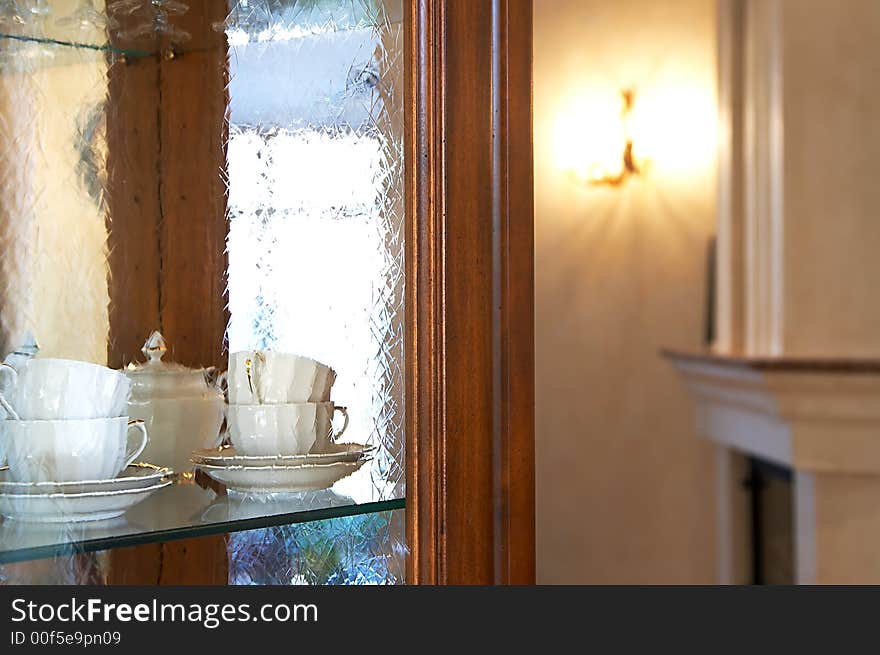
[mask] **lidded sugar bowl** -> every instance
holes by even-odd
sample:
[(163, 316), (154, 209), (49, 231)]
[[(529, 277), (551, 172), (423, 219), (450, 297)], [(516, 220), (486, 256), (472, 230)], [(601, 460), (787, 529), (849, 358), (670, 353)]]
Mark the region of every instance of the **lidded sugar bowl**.
[(189, 459), (194, 449), (218, 446), (224, 415), (224, 396), (215, 383), (215, 368), (190, 368), (178, 363), (161, 361), (167, 350), (164, 338), (155, 330), (147, 340), (142, 350), (147, 362), (140, 364), (131, 364), (124, 370), (133, 383), (128, 409), (130, 418), (144, 420), (151, 440), (142, 456), (143, 460), (162, 466), (168, 466), (179, 472), (189, 471), (193, 466)]

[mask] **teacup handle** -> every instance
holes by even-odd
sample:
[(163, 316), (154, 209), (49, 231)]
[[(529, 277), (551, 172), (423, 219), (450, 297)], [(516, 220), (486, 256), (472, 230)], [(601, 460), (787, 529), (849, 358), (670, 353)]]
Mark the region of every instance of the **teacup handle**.
[(133, 450), (127, 450), (125, 462), (123, 466), (123, 469), (130, 465), (139, 457), (146, 447), (149, 439), (145, 425), (143, 420), (129, 420), (127, 430), (130, 432), (132, 428), (136, 428), (140, 433), (141, 438), (139, 444), (137, 444)]
[(342, 413), (344, 417), (344, 423), (341, 429), (337, 432), (333, 434), (333, 439), (334, 441), (340, 437), (344, 433), (347, 428), (349, 424), (349, 415), (346, 407), (340, 406), (334, 406), (334, 412), (338, 411)]
[(252, 356), (248, 357), (245, 362), (246, 373), (250, 391), (256, 401), (256, 404), (263, 404), (262, 395), (260, 389), (260, 378), (266, 365), (265, 355), (259, 351), (255, 351)]
[[(17, 381), (18, 374), (15, 368), (5, 363), (0, 363), (0, 389), (6, 390), (10, 385), (14, 386)], [(7, 416), (13, 420), (20, 420), (18, 415), (0, 391), (0, 407), (6, 412)], [(8, 377), (9, 382), (6, 381)]]

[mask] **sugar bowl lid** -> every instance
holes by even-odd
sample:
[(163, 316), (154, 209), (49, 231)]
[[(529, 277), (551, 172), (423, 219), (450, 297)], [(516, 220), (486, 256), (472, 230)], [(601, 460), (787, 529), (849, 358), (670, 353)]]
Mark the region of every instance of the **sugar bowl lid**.
[(132, 401), (160, 398), (203, 397), (212, 390), (208, 378), (215, 369), (190, 368), (178, 363), (161, 361), (168, 349), (165, 340), (159, 331), (154, 331), (147, 339), (142, 349), (147, 361), (140, 364), (129, 363), (124, 372), (132, 380)]

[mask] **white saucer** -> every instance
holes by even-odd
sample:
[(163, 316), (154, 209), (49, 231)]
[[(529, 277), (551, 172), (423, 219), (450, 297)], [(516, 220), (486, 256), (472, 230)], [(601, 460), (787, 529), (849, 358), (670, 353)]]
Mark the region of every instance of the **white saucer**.
[(374, 446), (352, 443), (331, 444), (325, 452), (296, 455), (251, 456), (238, 454), (233, 446), (225, 446), (217, 448), (194, 450), (190, 461), (197, 465), (206, 464), (218, 466), (245, 466), (250, 467), (273, 466), (298, 466), (306, 464), (325, 464), (341, 462), (356, 462), (362, 458), (369, 455), (375, 450)]
[(156, 491), (172, 484), (174, 480), (166, 479), (148, 487), (83, 493), (28, 493), (22, 494), (0, 493), (0, 515), (18, 521), (36, 523), (53, 523), (95, 521), (115, 518), (125, 513), (128, 509), (144, 500)]
[(96, 492), (118, 491), (128, 489), (142, 489), (152, 486), (173, 475), (173, 471), (169, 468), (156, 466), (144, 463), (135, 463), (123, 470), (117, 477), (108, 479), (61, 482), (16, 482), (8, 480), (8, 467), (0, 468), (0, 494), (11, 494), (15, 495), (30, 494), (44, 495), (51, 494), (78, 494)]
[(255, 492), (289, 492), (325, 489), (358, 470), (369, 458), (363, 458), (355, 462), (339, 462), (324, 464), (305, 464), (285, 466), (223, 466), (199, 463), (195, 465), (213, 479), (223, 484), (230, 489)]

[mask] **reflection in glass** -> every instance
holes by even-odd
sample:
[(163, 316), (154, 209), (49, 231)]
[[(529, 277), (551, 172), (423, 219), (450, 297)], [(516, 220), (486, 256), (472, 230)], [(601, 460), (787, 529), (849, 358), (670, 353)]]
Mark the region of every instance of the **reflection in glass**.
[(24, 25), (27, 19), (27, 14), (21, 4), (16, 0), (0, 0), (0, 26)]
[(109, 27), (115, 27), (118, 23), (113, 19), (109, 17), (104, 11), (100, 11), (95, 8), (94, 0), (80, 0), (77, 6), (72, 13), (67, 14), (57, 19), (55, 23), (61, 30), (74, 31), (91, 32), (95, 30), (103, 30)]
[(181, 43), (189, 40), (192, 34), (179, 28), (172, 24), (170, 17), (183, 15), (189, 11), (189, 5), (178, 0), (117, 0), (108, 4), (108, 9), (111, 15), (120, 16), (120, 15), (137, 16), (138, 20), (131, 27), (118, 31), (117, 35), (124, 40), (134, 40), (146, 36), (164, 36), (176, 43)]
[[(107, 95), (108, 62), (103, 52), (88, 48), (78, 48), (48, 41), (1, 39), (0, 44), (0, 245), (5, 256), (0, 260), (0, 351), (5, 355), (23, 342), (28, 332), (35, 334), (45, 357), (67, 357), (105, 364), (107, 359), (108, 311), (107, 222), (104, 202), (106, 165), (105, 106)], [(38, 19), (42, 14), (27, 14)]]
[(53, 12), (53, 6), (49, 4), (49, 0), (0, 0), (0, 29), (13, 35), (30, 36), (38, 36), (44, 24), (44, 20)]

